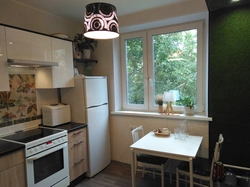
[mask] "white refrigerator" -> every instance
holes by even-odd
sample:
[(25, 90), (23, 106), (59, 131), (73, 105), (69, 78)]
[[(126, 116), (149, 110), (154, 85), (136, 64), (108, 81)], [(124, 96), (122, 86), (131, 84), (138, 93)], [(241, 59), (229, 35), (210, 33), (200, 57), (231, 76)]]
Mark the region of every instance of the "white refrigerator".
[(71, 109), (71, 121), (81, 123), (87, 123), (88, 150), (88, 158), (89, 166), (87, 174), (88, 177), (92, 177), (109, 165), (111, 161), (110, 141), (109, 124), (108, 102), (107, 83), (107, 77), (99, 76), (86, 76), (80, 75), (75, 77), (75, 87), (71, 88), (67, 88), (61, 89), (61, 96), (62, 102), (70, 105)]

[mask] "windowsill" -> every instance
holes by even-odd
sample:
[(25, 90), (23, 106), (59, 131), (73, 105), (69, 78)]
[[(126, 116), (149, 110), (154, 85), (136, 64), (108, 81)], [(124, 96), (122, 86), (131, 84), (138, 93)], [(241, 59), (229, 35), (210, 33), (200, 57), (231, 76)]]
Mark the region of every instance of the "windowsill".
[(168, 115), (164, 113), (149, 112), (145, 112), (129, 111), (113, 111), (112, 110), (111, 115), (128, 116), (135, 116), (146, 117), (161, 118), (178, 119), (194, 120), (201, 121), (212, 121), (212, 117), (209, 117), (201, 115), (187, 116), (183, 114), (170, 114)]

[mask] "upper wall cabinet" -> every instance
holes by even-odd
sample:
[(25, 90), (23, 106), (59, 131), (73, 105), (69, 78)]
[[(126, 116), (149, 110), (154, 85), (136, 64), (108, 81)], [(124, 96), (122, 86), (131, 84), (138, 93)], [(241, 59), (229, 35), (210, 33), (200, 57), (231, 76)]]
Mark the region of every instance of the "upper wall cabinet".
[(47, 61), (51, 62), (52, 60), (51, 41), (50, 37), (45, 36), (34, 33), (29, 32), (7, 27), (5, 27), (6, 31), (7, 52), (7, 57), (13, 59), (33, 60), (36, 61)]
[(52, 48), (52, 61), (54, 62), (58, 62), (59, 66), (55, 66), (50, 68), (42, 67), (36, 69), (36, 88), (59, 88), (70, 87), (74, 87), (74, 82), (73, 61), (72, 46), (72, 42), (54, 38), (51, 38)]
[[(74, 85), (73, 59), (72, 44), (73, 42), (42, 35), (13, 28), (5, 27), (6, 42), (7, 48), (7, 58), (13, 59), (34, 61), (51, 62), (57, 62), (59, 66), (47, 67), (40, 67), (36, 69), (36, 88), (39, 89), (56, 88), (73, 87)], [(7, 59), (5, 58), (5, 64)]]
[(3, 26), (0, 26), (0, 91), (9, 91), (9, 80), (8, 71), (8, 67), (6, 62), (7, 62), (6, 50), (5, 35), (5, 31)]

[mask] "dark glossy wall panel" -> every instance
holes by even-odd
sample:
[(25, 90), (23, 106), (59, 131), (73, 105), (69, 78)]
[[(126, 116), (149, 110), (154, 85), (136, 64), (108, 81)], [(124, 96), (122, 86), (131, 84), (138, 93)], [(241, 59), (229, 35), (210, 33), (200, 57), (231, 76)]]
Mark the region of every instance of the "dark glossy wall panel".
[(210, 148), (209, 146), (210, 156), (212, 156), (214, 145), (220, 132), (224, 135), (225, 141), (221, 153), (221, 160), (226, 163), (250, 167), (250, 100), (250, 5), (241, 7), (226, 9), (210, 12), (209, 35), (209, 115), (214, 119), (209, 124)]

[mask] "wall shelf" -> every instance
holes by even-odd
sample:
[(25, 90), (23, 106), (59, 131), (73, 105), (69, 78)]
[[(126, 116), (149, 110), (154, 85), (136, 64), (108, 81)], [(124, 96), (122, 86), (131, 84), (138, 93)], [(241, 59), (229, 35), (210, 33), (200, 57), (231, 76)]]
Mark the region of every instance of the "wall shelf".
[(97, 63), (98, 61), (99, 60), (89, 59), (80, 59), (74, 58), (74, 60), (73, 58), (74, 62), (81, 63), (90, 63), (94, 62)]

